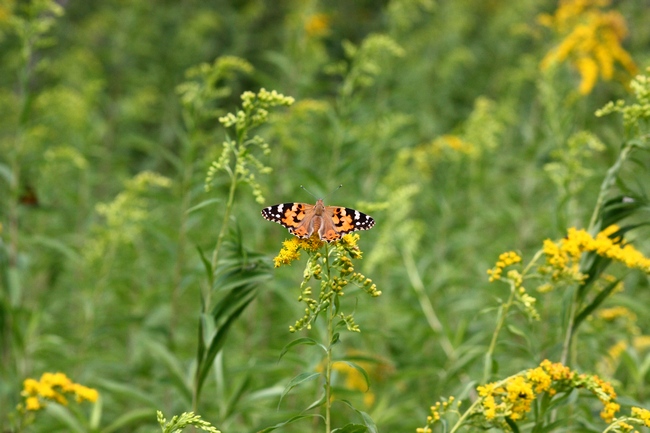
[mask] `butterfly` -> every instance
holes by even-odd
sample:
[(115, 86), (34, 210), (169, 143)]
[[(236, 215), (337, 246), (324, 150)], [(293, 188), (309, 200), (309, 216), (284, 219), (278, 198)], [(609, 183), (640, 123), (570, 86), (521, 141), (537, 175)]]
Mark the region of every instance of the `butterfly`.
[(322, 199), (318, 199), (315, 205), (303, 203), (283, 203), (264, 208), (261, 213), (264, 218), (270, 221), (276, 222), (287, 228), (290, 233), (300, 238), (306, 239), (316, 232), (321, 240), (329, 242), (339, 240), (343, 235), (356, 230), (367, 230), (375, 226), (375, 220), (371, 217), (354, 209), (335, 206), (325, 206)]

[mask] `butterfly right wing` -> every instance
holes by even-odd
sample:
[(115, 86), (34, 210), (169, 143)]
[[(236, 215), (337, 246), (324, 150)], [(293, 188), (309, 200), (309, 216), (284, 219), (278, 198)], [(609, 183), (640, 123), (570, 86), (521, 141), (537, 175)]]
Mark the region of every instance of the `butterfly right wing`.
[(303, 203), (284, 203), (267, 207), (262, 210), (262, 216), (266, 219), (280, 224), (288, 229), (290, 233), (301, 238), (307, 238), (311, 235), (312, 231), (310, 224), (313, 214), (314, 205)]

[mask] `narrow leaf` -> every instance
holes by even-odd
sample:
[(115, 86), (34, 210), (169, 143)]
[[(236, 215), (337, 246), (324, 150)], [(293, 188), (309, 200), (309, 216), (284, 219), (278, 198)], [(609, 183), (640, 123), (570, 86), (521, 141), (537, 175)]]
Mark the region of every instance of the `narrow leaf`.
[(327, 350), (326, 347), (311, 338), (303, 337), (292, 341), (285, 346), (280, 353), (278, 361), (292, 348), (299, 345), (308, 345), (310, 346), (315, 345), (320, 347), (326, 354)]
[(313, 380), (321, 375), (321, 373), (302, 373), (291, 379), (291, 380), (286, 386), (280, 398), (280, 402), (277, 404), (279, 405), (285, 396), (295, 387), (309, 381)]

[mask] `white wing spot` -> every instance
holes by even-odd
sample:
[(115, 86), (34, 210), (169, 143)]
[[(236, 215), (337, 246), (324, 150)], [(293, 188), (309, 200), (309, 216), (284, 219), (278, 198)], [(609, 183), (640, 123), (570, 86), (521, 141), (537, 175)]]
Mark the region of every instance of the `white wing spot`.
[(360, 216), (360, 212), (355, 210), (355, 214), (354, 217), (356, 220), (360, 219), (361, 215)]

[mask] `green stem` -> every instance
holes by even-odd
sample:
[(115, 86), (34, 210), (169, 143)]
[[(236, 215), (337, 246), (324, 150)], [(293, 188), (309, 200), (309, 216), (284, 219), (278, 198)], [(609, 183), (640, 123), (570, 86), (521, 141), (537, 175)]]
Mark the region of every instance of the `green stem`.
[[(223, 219), (220, 230), (212, 257), (211, 264), (212, 271), (210, 275), (208, 287), (204, 291), (203, 296), (204, 302), (203, 306), (204, 310), (204, 314), (209, 314), (211, 307), (211, 300), (214, 283), (215, 275), (217, 268), (219, 256), (219, 252), (224, 239), (233, 206), (236, 188), (238, 181), (238, 177), (235, 171), (229, 171), (231, 182), (229, 190), (229, 194)], [(197, 359), (198, 364), (192, 395), (192, 411), (197, 412), (199, 400), (198, 391), (199, 386), (198, 381), (198, 374), (200, 366), (204, 359)], [(235, 155), (235, 168), (238, 161), (238, 154)]]
[(510, 281), (510, 295), (506, 303), (500, 306), (498, 314), (497, 322), (488, 351), (486, 352), (483, 376), (482, 382), (486, 384), (489, 379), (492, 367), (493, 356), (496, 345), (497, 339), (501, 329), (505, 323), (505, 319), (514, 299), (516, 287), (514, 282)]
[[(331, 433), (331, 382), (332, 360), (332, 342), (334, 334), (334, 297), (337, 295), (333, 293), (329, 300), (329, 304), (327, 308), (327, 342), (325, 388), (326, 397), (325, 395), (325, 412), (326, 433)], [(329, 249), (326, 243), (325, 248), (325, 262), (327, 277), (327, 284), (330, 285), (331, 281), (331, 271), (329, 263)], [(327, 287), (326, 290), (331, 290), (331, 287)]]
[(623, 164), (627, 159), (634, 146), (629, 142), (624, 143), (621, 151), (616, 161), (609, 169), (602, 183), (597, 201), (589, 223), (588, 231), (592, 233), (597, 228), (596, 226), (602, 210), (604, 200), (607, 194), (615, 183), (619, 172)]
[[(227, 230), (230, 217), (232, 211), (237, 184), (239, 179), (236, 170), (231, 172), (230, 177), (231, 177), (231, 181), (228, 198), (221, 227), (217, 239), (216, 245), (214, 249), (211, 263), (212, 269), (212, 277), (210, 281), (210, 287), (208, 287), (204, 297), (205, 303), (205, 312), (208, 312), (210, 308), (211, 297), (213, 288), (214, 277), (217, 269), (219, 254)], [(235, 157), (235, 167), (237, 166), (239, 157), (237, 154)]]
[(477, 398), (474, 402), (463, 414), (452, 428), (449, 433), (453, 433), (457, 431), (462, 426), (465, 419), (469, 417), (473, 412), (476, 406), (477, 406), (482, 402), (483, 398)]
[(570, 308), (568, 323), (563, 344), (562, 352), (560, 360), (561, 364), (567, 365), (567, 359), (568, 359), (572, 341), (572, 338), (575, 331), (575, 323), (576, 313), (578, 310), (577, 306), (579, 301), (578, 300), (579, 292), (578, 288), (574, 288), (574, 293)]

